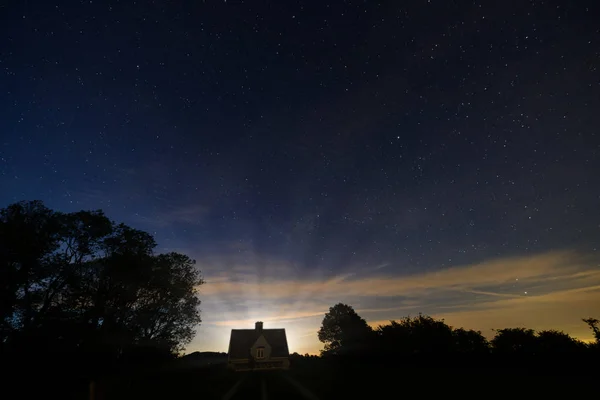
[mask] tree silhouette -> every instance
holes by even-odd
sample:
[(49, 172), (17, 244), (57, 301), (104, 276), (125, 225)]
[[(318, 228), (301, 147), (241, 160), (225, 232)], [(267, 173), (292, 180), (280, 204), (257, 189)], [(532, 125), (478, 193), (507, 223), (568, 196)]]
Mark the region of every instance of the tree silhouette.
[(545, 330), (537, 333), (536, 350), (540, 355), (550, 355), (557, 354), (555, 355), (576, 354), (584, 349), (585, 347), (583, 343), (573, 338), (569, 335), (563, 332), (555, 330)]
[(414, 350), (419, 353), (446, 353), (451, 351), (453, 347), (453, 341), (452, 328), (445, 323), (444, 320), (437, 320), (429, 316), (420, 314), (416, 317), (406, 319), (409, 325), (411, 333), (411, 340)]
[(429, 316), (420, 314), (415, 317), (406, 317), (398, 321), (392, 320), (389, 324), (379, 326), (376, 331), (379, 339), (379, 353), (393, 353), (399, 355), (417, 354), (440, 355), (457, 352), (463, 354), (485, 354), (489, 352), (489, 343), (479, 331), (467, 330), (462, 328), (454, 329), (446, 324), (443, 320), (437, 320)]
[(381, 340), (384, 351), (390, 351), (395, 353), (414, 354), (448, 353), (454, 349), (454, 340), (452, 330), (443, 320), (437, 320), (429, 316), (420, 314), (415, 317), (406, 317), (398, 321), (390, 321), (390, 324), (378, 327), (377, 332)]
[(493, 351), (498, 354), (521, 355), (528, 355), (535, 354), (536, 344), (536, 338), (535, 331), (531, 329), (521, 328), (507, 328), (496, 330), (496, 335), (491, 341)]
[(370, 339), (372, 331), (364, 319), (359, 316), (351, 306), (345, 304), (339, 303), (329, 309), (329, 312), (325, 314), (321, 327), (318, 333), (319, 340), (325, 344), (324, 354), (347, 354), (362, 350)]
[(471, 330), (467, 330), (463, 328), (457, 328), (459, 329), (454, 329), (452, 333), (454, 338), (455, 351), (462, 354), (471, 354), (476, 355), (487, 354), (490, 349), (490, 345), (487, 339), (482, 334), (480, 331)]
[(586, 318), (588, 319), (583, 319), (583, 323), (584, 321), (590, 328), (593, 331), (597, 346), (600, 346), (600, 328), (599, 326), (600, 322), (598, 319), (592, 318)]
[(0, 335), (0, 343), (5, 344), (8, 336), (16, 329), (25, 331), (35, 324), (34, 318), (38, 315), (37, 311), (46, 311), (44, 306), (51, 297), (54, 287), (63, 283), (58, 281), (56, 268), (50, 268), (53, 263), (63, 264), (60, 255), (50, 256), (59, 248), (61, 228), (58, 216), (40, 202), (36, 202), (14, 204), (0, 211), (0, 277), (2, 298), (0, 302)]
[(389, 353), (393, 353), (397, 355), (404, 354), (409, 354), (413, 352), (413, 349), (411, 343), (411, 332), (410, 325), (407, 321), (408, 317), (399, 322), (394, 320), (390, 321), (389, 325), (380, 325), (376, 330), (379, 341), (378, 352), (382, 353), (386, 352)]
[[(446, 324), (444, 320), (421, 314), (415, 317), (405, 317), (399, 320), (392, 320), (387, 324), (378, 326), (373, 333), (365, 321), (349, 305), (337, 304), (326, 313), (318, 338), (326, 344), (322, 355), (343, 355), (360, 356), (356, 360), (362, 362), (371, 359), (380, 364), (429, 365), (457, 365), (464, 360), (463, 365), (485, 365), (489, 362), (519, 360), (526, 359), (527, 363), (519, 363), (520, 366), (533, 366), (555, 368), (560, 366), (556, 361), (568, 355), (572, 363), (584, 365), (588, 356), (596, 356), (590, 350), (599, 346), (589, 346), (563, 332), (555, 330), (536, 331), (525, 328), (512, 328), (498, 329), (493, 339), (489, 341), (478, 331), (452, 327)], [(599, 321), (592, 318), (584, 319), (598, 338), (600, 332)]]
[(87, 352), (109, 359), (121, 356), (133, 347), (158, 348), (174, 353), (191, 340), (195, 327), (200, 321), (198, 306), (197, 287), (203, 283), (193, 261), (185, 255), (174, 253), (154, 255), (153, 251), (156, 245), (151, 235), (124, 225), (111, 222), (101, 211), (82, 211), (68, 214), (52, 211), (38, 201), (15, 203), (0, 211), (0, 343), (5, 350), (24, 351), (44, 351), (49, 349)]

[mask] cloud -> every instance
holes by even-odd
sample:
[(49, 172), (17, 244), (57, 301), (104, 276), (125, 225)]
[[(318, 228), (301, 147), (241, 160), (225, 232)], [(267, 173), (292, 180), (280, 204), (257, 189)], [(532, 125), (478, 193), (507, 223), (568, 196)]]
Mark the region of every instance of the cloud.
[[(277, 323), (304, 318), (319, 316), (322, 317), (327, 310), (310, 311), (298, 312), (292, 314), (286, 315), (281, 315), (270, 317), (264, 318), (260, 319), (265, 323), (269, 322), (273, 323)], [(249, 327), (253, 326), (257, 319), (241, 319), (239, 320), (235, 320), (217, 321), (213, 324), (217, 326), (242, 327), (246, 326)]]
[[(312, 297), (327, 299), (352, 296), (357, 297), (420, 296), (436, 292), (461, 292), (493, 296), (517, 296), (519, 292), (500, 292), (509, 290), (506, 285), (526, 288), (532, 285), (544, 285), (538, 290), (549, 290), (552, 285), (581, 284), (592, 282), (600, 282), (600, 271), (590, 269), (590, 261), (574, 253), (566, 252), (554, 252), (528, 257), (515, 257), (489, 261), (477, 264), (403, 276), (393, 275), (365, 276), (353, 279), (355, 272), (346, 273), (324, 280), (309, 278), (299, 279), (295, 276), (286, 277), (283, 273), (268, 276), (262, 281), (247, 279), (240, 281), (233, 279), (225, 280), (203, 288), (205, 295), (243, 297), (264, 289), (262, 295), (264, 299), (276, 300), (289, 298), (289, 292), (310, 293)], [(252, 269), (247, 267), (246, 272), (251, 273)]]
[(375, 270), (377, 270), (388, 267), (391, 264), (387, 263), (383, 263), (378, 265), (373, 268)]
[[(535, 329), (560, 329), (586, 340), (592, 336), (580, 318), (600, 315), (600, 273), (596, 259), (574, 252), (557, 251), (527, 256), (500, 258), (474, 264), (406, 275), (394, 275), (389, 268), (351, 268), (348, 273), (326, 278), (317, 272), (305, 276), (291, 264), (272, 259), (243, 260), (235, 258), (225, 262), (228, 267), (219, 269), (219, 257), (214, 257), (205, 265), (201, 259), (198, 264), (207, 266), (205, 275), (209, 283), (201, 287), (201, 295), (206, 313), (205, 324), (227, 336), (228, 329), (234, 327), (253, 327), (254, 321), (263, 320), (266, 326), (288, 327), (291, 343), (303, 349), (311, 348), (317, 351), (320, 346), (316, 334), (323, 316), (331, 306), (339, 302), (349, 303), (373, 326), (420, 312), (444, 319), (451, 325), (480, 330), (489, 337), (493, 335), (492, 329), (513, 326), (526, 326)], [(315, 332), (313, 336), (293, 333), (311, 331)]]

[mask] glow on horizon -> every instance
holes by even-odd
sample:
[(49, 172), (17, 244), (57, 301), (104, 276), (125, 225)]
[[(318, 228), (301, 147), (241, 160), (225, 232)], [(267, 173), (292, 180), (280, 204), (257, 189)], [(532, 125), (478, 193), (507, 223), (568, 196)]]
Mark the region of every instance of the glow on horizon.
[(260, 264), (260, 268), (247, 264), (237, 264), (226, 270), (219, 265), (232, 265), (230, 260), (212, 259), (198, 262), (202, 269), (207, 283), (200, 288), (203, 322), (186, 352), (201, 351), (227, 351), (230, 328), (253, 329), (255, 321), (263, 321), (265, 328), (286, 328), (290, 352), (318, 354), (322, 346), (316, 335), (324, 315), (329, 307), (339, 302), (350, 304), (374, 327), (405, 316), (421, 313), (444, 319), (451, 326), (480, 330), (488, 337), (493, 337), (493, 329), (522, 326), (538, 330), (549, 329), (562, 330), (583, 341), (590, 341), (593, 337), (591, 330), (580, 319), (600, 315), (600, 272), (596, 268), (598, 264), (596, 260), (574, 252), (556, 251), (524, 257), (501, 258), (476, 264), (404, 276), (390, 274), (388, 269), (374, 268), (355, 268), (335, 277), (314, 276), (304, 277), (291, 265), (275, 260)]

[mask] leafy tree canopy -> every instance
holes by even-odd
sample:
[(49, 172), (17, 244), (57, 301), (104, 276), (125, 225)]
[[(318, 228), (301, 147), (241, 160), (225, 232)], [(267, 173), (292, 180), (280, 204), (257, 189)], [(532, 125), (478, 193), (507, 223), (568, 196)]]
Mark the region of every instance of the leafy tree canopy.
[(496, 334), (491, 342), (494, 352), (501, 354), (503, 353), (508, 354), (532, 354), (535, 352), (536, 342), (536, 338), (535, 331), (531, 329), (522, 328), (505, 328), (496, 330)]
[(329, 312), (325, 314), (321, 327), (318, 333), (319, 340), (325, 344), (324, 354), (338, 354), (352, 352), (363, 346), (368, 338), (372, 331), (364, 319), (359, 316), (351, 306), (345, 304), (339, 303), (329, 309)]
[(154, 254), (155, 240), (149, 234), (109, 220), (102, 211), (86, 211), (63, 213), (51, 210), (38, 201), (15, 203), (0, 211), (0, 344), (3, 350), (43, 349), (88, 350), (115, 357), (131, 346), (160, 348), (170, 352), (178, 351), (193, 338), (195, 327), (201, 322), (197, 289), (203, 282), (194, 262), (188, 256), (176, 253)]

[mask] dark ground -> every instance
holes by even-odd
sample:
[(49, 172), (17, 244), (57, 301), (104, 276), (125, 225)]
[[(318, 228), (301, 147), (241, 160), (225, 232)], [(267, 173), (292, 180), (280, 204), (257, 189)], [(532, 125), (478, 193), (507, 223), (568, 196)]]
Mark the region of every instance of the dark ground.
[(103, 382), (100, 396), (97, 400), (128, 399), (185, 399), (192, 398), (197, 399), (258, 400), (271, 399), (302, 400), (306, 398), (296, 386), (289, 381), (290, 374), (285, 371), (230, 372), (221, 367), (207, 367), (182, 370), (155, 372), (107, 381)]
[(501, 366), (497, 368), (469, 366), (435, 368), (419, 366), (414, 368), (406, 365), (397, 366), (365, 364), (333, 363), (319, 360), (294, 366), (290, 371), (229, 372), (222, 365), (206, 367), (156, 371), (114, 381), (105, 387), (102, 399), (219, 399), (232, 400), (251, 399), (287, 400), (314, 399), (403, 398), (410, 396), (436, 396), (440, 395), (465, 398), (508, 396), (519, 398), (531, 397), (538, 398), (578, 398), (592, 394), (596, 389), (598, 375), (593, 365), (564, 365), (560, 368), (542, 368), (523, 365)]
[[(208, 364), (175, 362), (159, 367), (126, 370), (98, 380), (95, 400), (172, 399), (264, 400), (337, 399), (388, 399), (441, 396), (467, 398), (498, 398), (506, 396), (513, 398), (597, 398), (598, 362), (593, 360), (555, 360), (539, 365), (528, 365), (527, 360), (513, 361), (496, 366), (484, 365), (476, 362), (456, 364), (427, 363), (421, 366), (413, 362), (367, 363), (316, 359), (294, 363), (289, 371), (232, 372), (227, 370), (224, 364)], [(32, 368), (13, 369), (14, 377), (2, 381), (15, 388), (19, 398), (34, 398), (89, 399), (89, 382), (76, 379), (57, 363), (54, 369), (44, 368), (45, 373), (34, 379)], [(17, 398), (4, 393), (0, 393), (0, 398)]]

